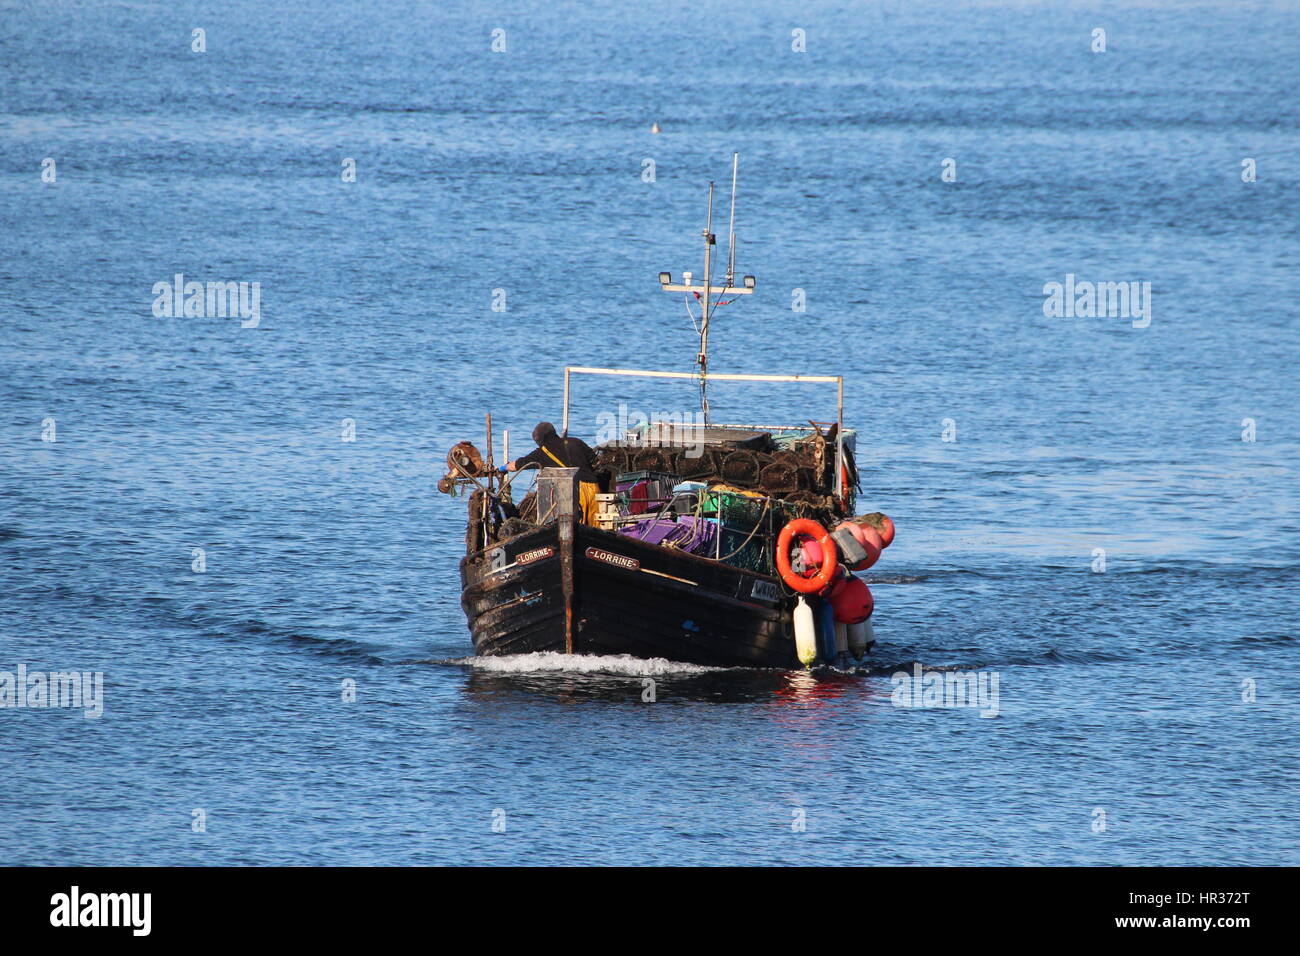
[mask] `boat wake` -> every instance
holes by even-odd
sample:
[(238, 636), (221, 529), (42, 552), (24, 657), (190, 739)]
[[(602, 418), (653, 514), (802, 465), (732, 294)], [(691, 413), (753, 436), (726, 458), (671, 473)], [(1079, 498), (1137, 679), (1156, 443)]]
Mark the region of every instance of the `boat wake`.
[(642, 659), (626, 655), (571, 655), (554, 652), (536, 652), (527, 654), (459, 658), (443, 662), (466, 667), (481, 672), (499, 674), (573, 673), (584, 674), (604, 674), (632, 677), (681, 676), (721, 672), (728, 669), (677, 662), (661, 658)]

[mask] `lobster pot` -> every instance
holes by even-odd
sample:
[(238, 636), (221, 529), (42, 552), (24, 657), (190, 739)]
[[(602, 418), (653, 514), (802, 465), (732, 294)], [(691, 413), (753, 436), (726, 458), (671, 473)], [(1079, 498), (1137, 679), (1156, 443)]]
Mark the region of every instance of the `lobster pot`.
[(758, 482), (762, 465), (762, 461), (758, 453), (748, 450), (738, 450), (730, 453), (724, 458), (721, 469), (723, 480), (744, 487), (754, 487)]
[(746, 533), (756, 525), (764, 515), (766, 500), (726, 491), (710, 490), (703, 496), (701, 514), (719, 519), (725, 525), (739, 528), (743, 527)]
[(616, 474), (632, 470), (631, 461), (633, 450), (617, 444), (606, 444), (595, 448), (598, 470), (607, 470)]
[(697, 455), (693, 455), (684, 450), (678, 452), (675, 459), (675, 472), (685, 479), (708, 479), (716, 477), (720, 470), (720, 461), (717, 453), (708, 449)]
[(776, 574), (771, 549), (771, 538), (760, 529), (750, 538), (750, 528), (741, 529), (723, 525), (720, 533), (718, 554), (725, 564), (747, 570), (771, 575)]
[(778, 511), (767, 500), (725, 491), (716, 490), (707, 492), (702, 499), (702, 513), (717, 520), (721, 527), (718, 554), (725, 564), (765, 574), (775, 574), (773, 535), (778, 526), (773, 523)]
[(784, 461), (774, 461), (763, 468), (759, 478), (760, 488), (770, 494), (782, 494), (791, 493), (800, 489), (797, 465)]
[(647, 471), (670, 472), (673, 466), (674, 454), (671, 449), (648, 448), (635, 452), (630, 459), (632, 469), (638, 469)]

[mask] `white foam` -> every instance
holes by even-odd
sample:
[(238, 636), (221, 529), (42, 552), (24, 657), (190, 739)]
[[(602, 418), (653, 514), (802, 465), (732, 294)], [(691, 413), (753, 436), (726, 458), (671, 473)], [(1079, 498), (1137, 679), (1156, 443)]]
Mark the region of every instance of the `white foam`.
[(636, 677), (670, 675), (685, 675), (709, 673), (726, 669), (672, 661), (661, 658), (642, 659), (626, 655), (572, 655), (554, 652), (537, 652), (518, 655), (472, 657), (452, 660), (447, 663), (471, 667), (477, 670), (494, 673), (536, 673), (540, 672), (606, 674)]

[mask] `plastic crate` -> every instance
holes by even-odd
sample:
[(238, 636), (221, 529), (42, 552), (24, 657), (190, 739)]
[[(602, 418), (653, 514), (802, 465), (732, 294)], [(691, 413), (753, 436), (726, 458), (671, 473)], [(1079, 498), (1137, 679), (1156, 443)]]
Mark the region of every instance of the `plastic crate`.
[(659, 471), (632, 471), (619, 473), (616, 480), (617, 487), (621, 490), (625, 487), (643, 481), (658, 481), (667, 482), (669, 489), (679, 481), (678, 477), (670, 473)]
[(642, 514), (660, 507), (672, 496), (672, 489), (679, 480), (677, 476), (665, 472), (649, 471), (639, 471), (619, 474), (616, 479), (616, 491), (619, 496), (620, 508), (627, 514)]

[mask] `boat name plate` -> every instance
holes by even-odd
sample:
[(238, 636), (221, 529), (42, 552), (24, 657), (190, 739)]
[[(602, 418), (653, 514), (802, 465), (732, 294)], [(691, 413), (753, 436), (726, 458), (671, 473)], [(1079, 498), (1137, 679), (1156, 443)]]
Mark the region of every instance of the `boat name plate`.
[(554, 548), (547, 546), (523, 552), (516, 556), (515, 561), (516, 565), (524, 565), (554, 556), (555, 552)]
[(613, 553), (592, 547), (588, 547), (585, 553), (587, 557), (631, 570), (640, 570), (640, 562), (633, 558)]

